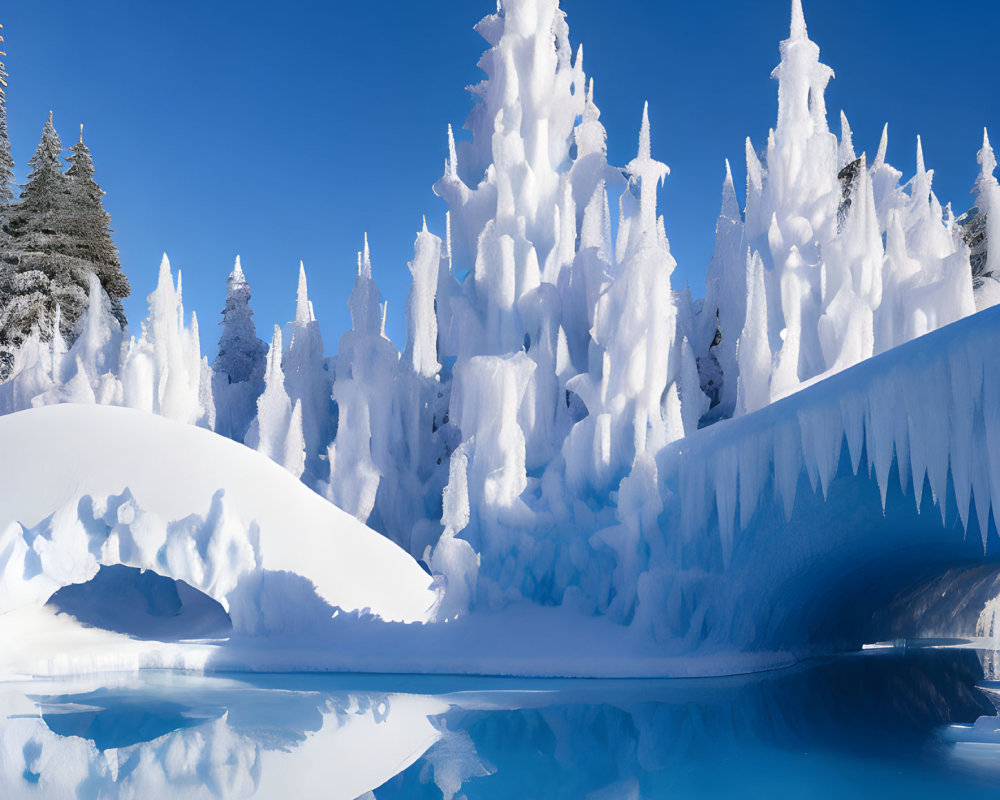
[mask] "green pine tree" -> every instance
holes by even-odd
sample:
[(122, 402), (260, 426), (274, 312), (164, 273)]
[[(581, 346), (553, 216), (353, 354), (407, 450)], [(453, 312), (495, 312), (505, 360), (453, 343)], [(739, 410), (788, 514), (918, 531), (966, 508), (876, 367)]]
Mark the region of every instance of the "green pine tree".
[(81, 124), (79, 141), (71, 148), (72, 154), (68, 159), (71, 165), (67, 173), (71, 206), (69, 240), (64, 254), (89, 262), (111, 300), (114, 313), (124, 328), (126, 321), (121, 301), (130, 294), (130, 286), (127, 278), (122, 271), (118, 251), (111, 239), (110, 216), (103, 207), (102, 198), (105, 193), (95, 181), (93, 160), (89, 149), (83, 140), (83, 127)]
[[(11, 148), (8, 133), (6, 115), (6, 97), (7, 75), (4, 63), (0, 60), (0, 217), (4, 212), (4, 210), (12, 204), (14, 199), (14, 178), (13, 174), (14, 164), (11, 154)], [(0, 45), (5, 41), (0, 33)], [(0, 56), (6, 56), (6, 53), (0, 50)]]
[(32, 169), (21, 196), (21, 202), (11, 207), (4, 224), (6, 268), (0, 276), (0, 296), (4, 300), (0, 313), (0, 347), (9, 349), (18, 347), (32, 329), (37, 328), (46, 339), (50, 334), (56, 303), (62, 307), (63, 330), (70, 333), (86, 303), (87, 272), (84, 265), (62, 255), (60, 251), (66, 247), (70, 204), (67, 178), (62, 171), (62, 145), (49, 114), (39, 145), (29, 163)]

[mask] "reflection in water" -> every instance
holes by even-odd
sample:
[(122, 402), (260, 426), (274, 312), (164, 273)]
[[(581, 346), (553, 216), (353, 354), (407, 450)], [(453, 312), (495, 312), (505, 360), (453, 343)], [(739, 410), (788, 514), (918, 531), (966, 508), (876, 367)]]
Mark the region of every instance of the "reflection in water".
[(206, 678), (151, 672), (129, 682), (103, 685), (36, 683), (0, 687), (0, 797), (152, 798), (332, 797), (419, 798), (621, 798), (766, 794), (830, 797), (885, 792), (922, 796), (966, 786), (988, 786), (1000, 776), (1000, 728), (991, 699), (993, 684), (977, 689), (983, 677), (974, 651), (928, 651), (870, 654), (762, 676), (706, 680), (624, 681), (514, 681), (471, 679), (285, 675)]

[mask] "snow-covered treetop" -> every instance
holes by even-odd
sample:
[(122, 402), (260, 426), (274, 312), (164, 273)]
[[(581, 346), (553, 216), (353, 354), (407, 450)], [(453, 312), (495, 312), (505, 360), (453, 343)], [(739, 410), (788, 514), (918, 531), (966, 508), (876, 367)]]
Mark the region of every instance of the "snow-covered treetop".
[[(11, 152), (6, 116), (6, 98), (7, 74), (4, 62), (0, 60), (0, 208), (9, 204), (14, 200), (13, 183), (13, 171), (14, 165)], [(0, 46), (5, 39), (0, 34)], [(0, 56), (6, 56), (6, 53), (0, 50)]]
[(63, 163), (61, 156), (63, 149), (62, 143), (53, 123), (53, 115), (51, 111), (43, 128), (42, 138), (28, 164), (33, 168), (21, 197), (26, 203), (37, 202), (47, 202), (48, 198), (42, 193), (50, 191), (52, 186), (63, 183), (65, 177), (62, 172)]

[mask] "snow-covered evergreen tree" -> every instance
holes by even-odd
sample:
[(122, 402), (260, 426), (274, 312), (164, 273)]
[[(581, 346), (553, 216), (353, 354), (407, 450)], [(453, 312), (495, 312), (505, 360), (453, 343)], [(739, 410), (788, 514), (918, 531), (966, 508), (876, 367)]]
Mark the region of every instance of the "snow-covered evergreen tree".
[(34, 156), (29, 163), (32, 169), (19, 201), (0, 215), (3, 231), (0, 248), (0, 348), (10, 353), (34, 327), (45, 340), (51, 337), (55, 307), (59, 305), (61, 335), (71, 342), (77, 332), (78, 321), (88, 306), (90, 274), (97, 274), (121, 327), (127, 325), (120, 300), (130, 293), (129, 283), (121, 269), (116, 248), (111, 240), (110, 219), (102, 205), (103, 192), (94, 180), (94, 169), (90, 151), (81, 139), (72, 149), (69, 171), (63, 173), (62, 146), (50, 113)]
[(67, 338), (73, 335), (76, 322), (86, 306), (90, 271), (85, 262), (62, 254), (69, 241), (70, 211), (68, 180), (62, 171), (62, 145), (49, 114), (38, 148), (29, 163), (32, 169), (18, 204), (12, 208), (5, 222), (7, 256), (11, 266), (3, 272), (0, 293), (4, 304), (0, 312), (0, 347), (16, 348), (33, 328), (37, 328), (44, 339), (49, 339), (56, 303), (61, 307), (62, 332)]
[(223, 330), (219, 340), (216, 358), (213, 363), (212, 388), (216, 411), (216, 432), (242, 442), (257, 411), (257, 400), (264, 390), (264, 377), (266, 362), (267, 344), (257, 337), (252, 311), (250, 307), (251, 289), (243, 273), (238, 255), (234, 267), (227, 280), (227, 293), (222, 323)]
[(122, 271), (118, 252), (111, 238), (110, 218), (103, 206), (102, 198), (105, 193), (94, 179), (94, 167), (91, 153), (83, 139), (83, 125), (81, 125), (79, 140), (71, 149), (70, 166), (67, 171), (70, 208), (69, 223), (69, 240), (64, 253), (89, 263), (111, 301), (115, 315), (123, 327), (127, 324), (121, 303), (122, 299), (130, 295), (129, 281)]
[(1000, 244), (1000, 188), (995, 173), (997, 161), (986, 130), (984, 128), (983, 145), (977, 156), (981, 169), (975, 184), (975, 206), (958, 220), (963, 238), (970, 248), (971, 264), (977, 307), (984, 308), (1000, 302)]
[[(14, 166), (8, 132), (7, 120), (6, 89), (8, 76), (6, 71), (4, 62), (0, 60), (0, 223), (7, 209), (14, 200)], [(0, 44), (4, 43), (4, 37), (0, 33)], [(6, 56), (6, 52), (0, 51), (0, 57)], [(2, 246), (0, 246), (0, 256), (2, 256)]]

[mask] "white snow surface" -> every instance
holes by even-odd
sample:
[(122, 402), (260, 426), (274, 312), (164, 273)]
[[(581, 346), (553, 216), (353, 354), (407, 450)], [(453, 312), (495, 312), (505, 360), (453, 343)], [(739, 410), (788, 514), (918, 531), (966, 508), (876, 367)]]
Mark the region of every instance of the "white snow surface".
[[(0, 561), (3, 577), (2, 605), (4, 611), (28, 601), (46, 601), (39, 593), (91, 578), (101, 563), (124, 563), (190, 582), (227, 606), (242, 579), (283, 571), (308, 580), (326, 603), (344, 610), (366, 610), (387, 620), (423, 621), (436, 601), (430, 578), (404, 551), (308, 489), (278, 465), (243, 446), (196, 427), (126, 408), (66, 404), (38, 408), (0, 418), (0, 444), (6, 456), (0, 463)], [(84, 524), (78, 517), (91, 505), (97, 518), (109, 498), (127, 493), (109, 524)], [(194, 514), (206, 515), (206, 525), (179, 525)], [(45, 579), (34, 590), (21, 590), (40, 573)], [(280, 628), (293, 623), (293, 618), (272, 623)], [(294, 618), (294, 606), (282, 611)], [(47, 526), (39, 525), (57, 511)]]

